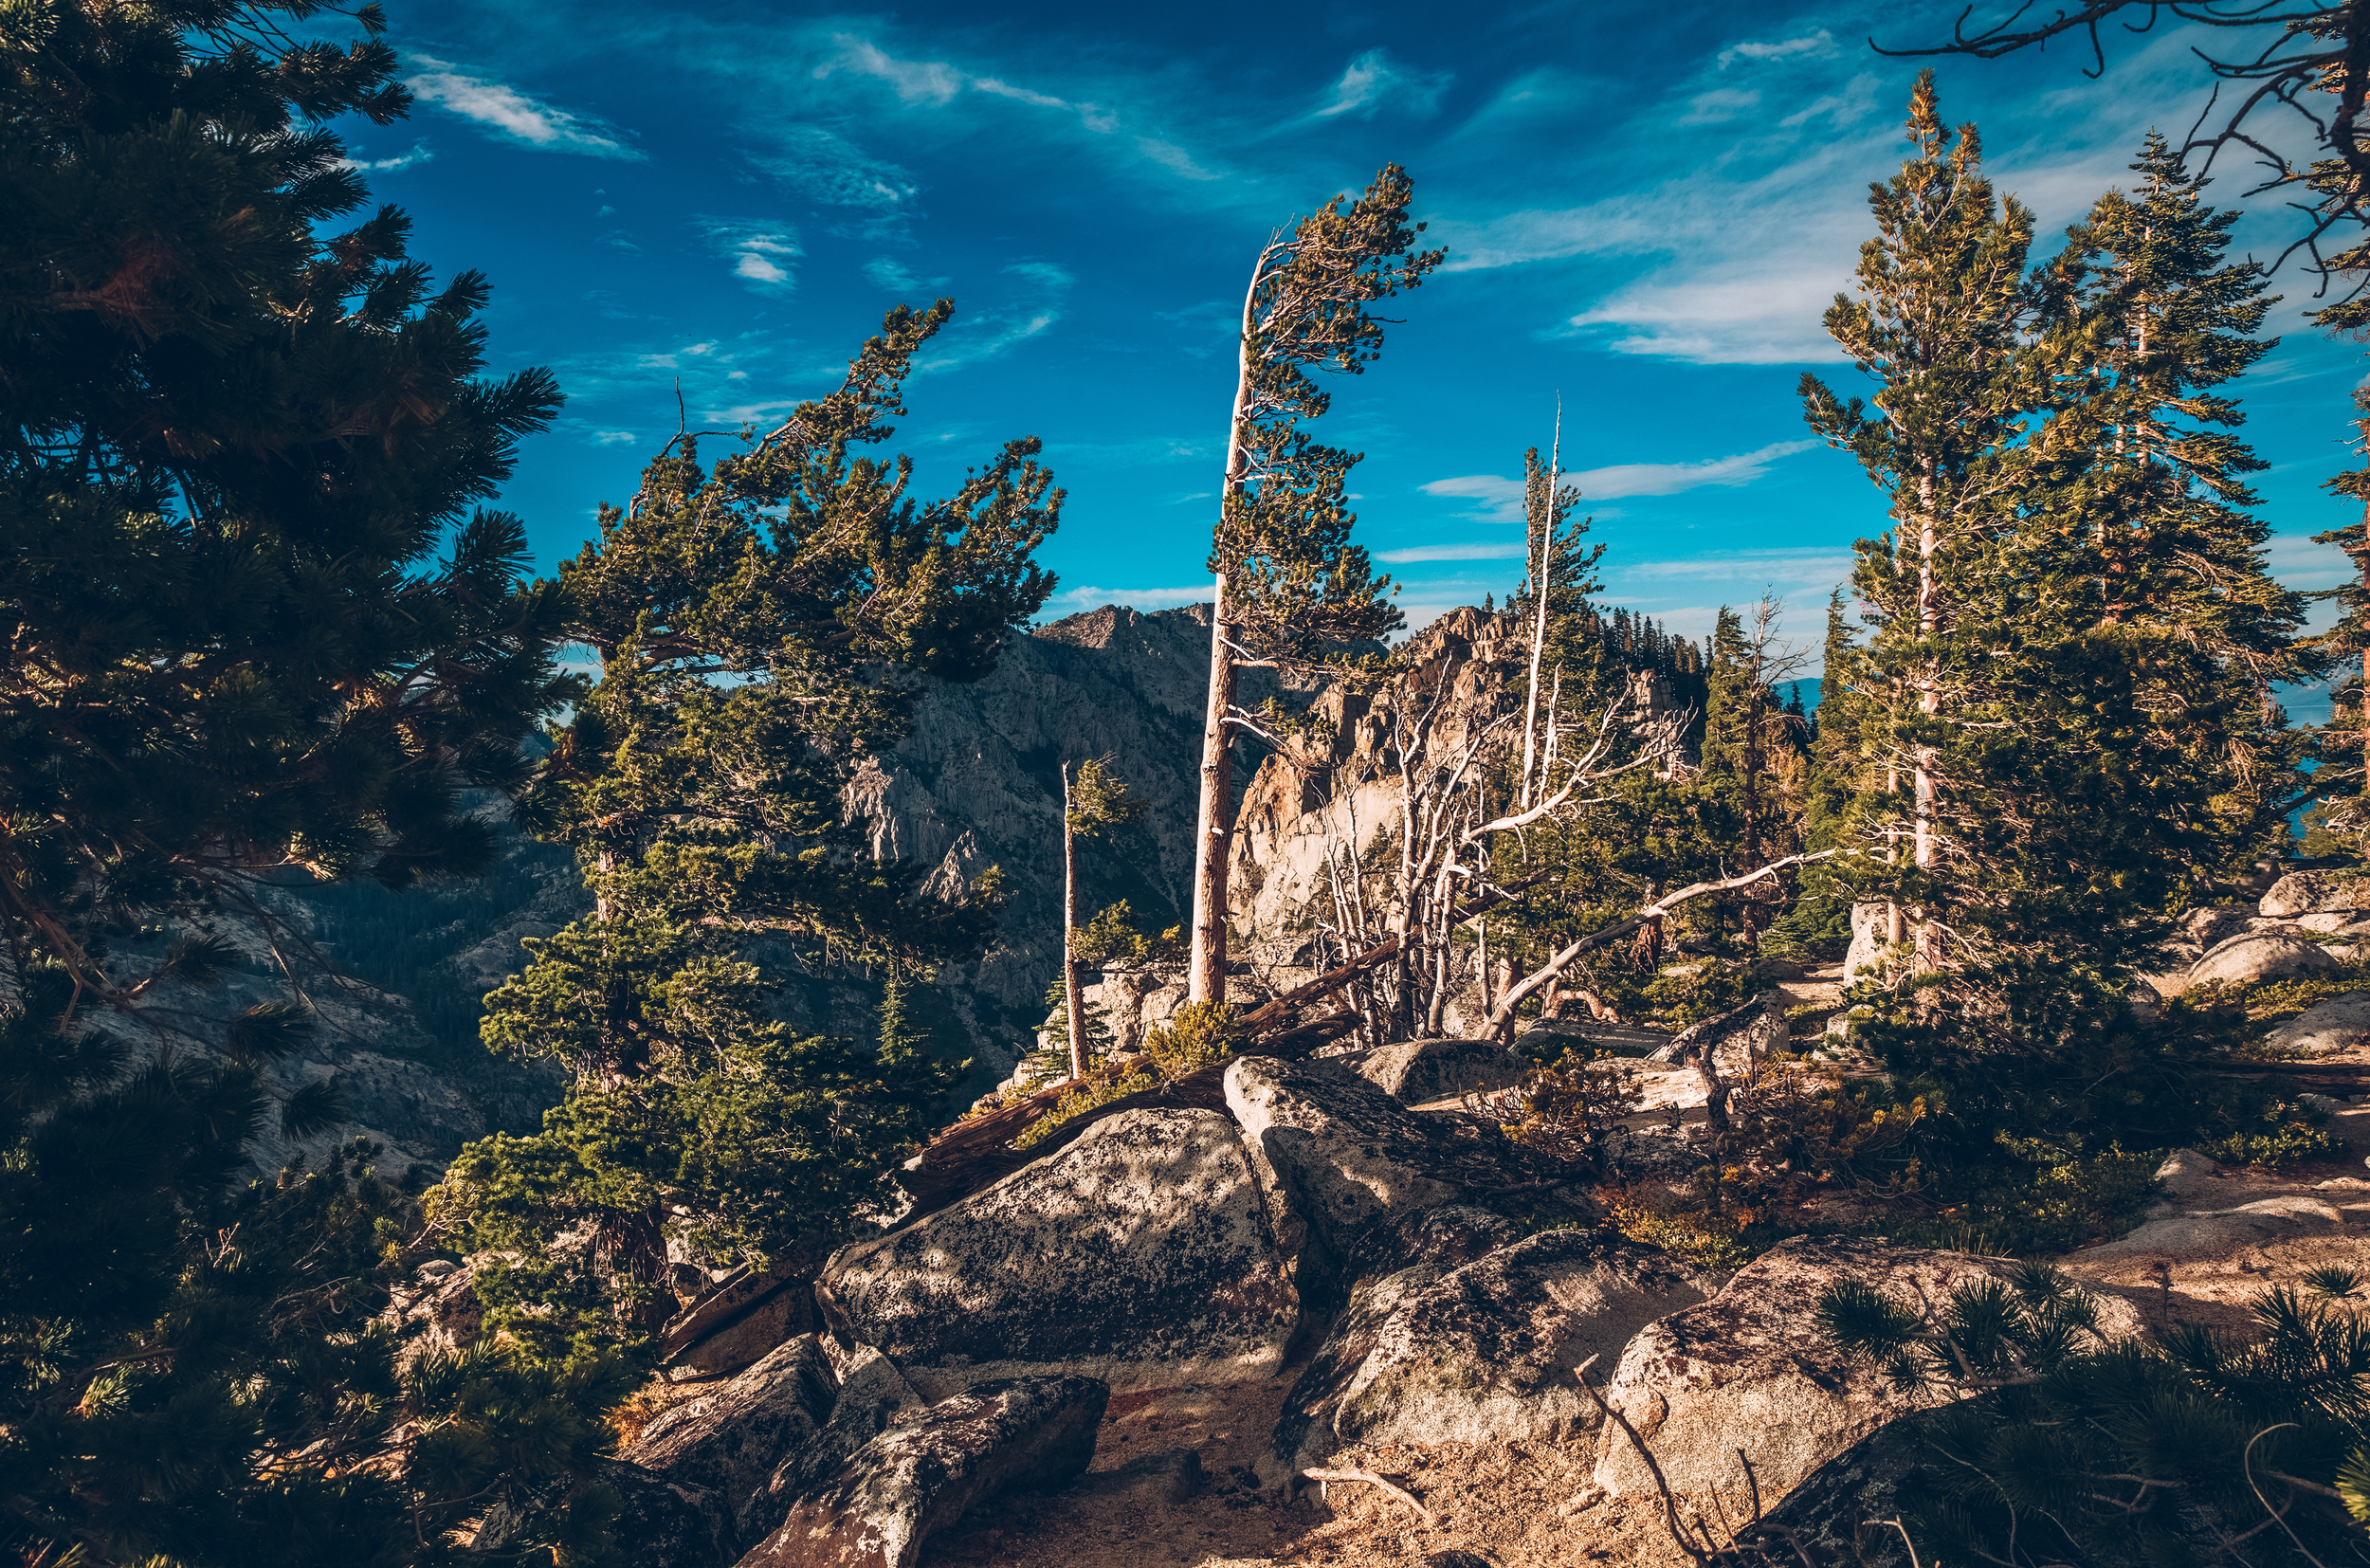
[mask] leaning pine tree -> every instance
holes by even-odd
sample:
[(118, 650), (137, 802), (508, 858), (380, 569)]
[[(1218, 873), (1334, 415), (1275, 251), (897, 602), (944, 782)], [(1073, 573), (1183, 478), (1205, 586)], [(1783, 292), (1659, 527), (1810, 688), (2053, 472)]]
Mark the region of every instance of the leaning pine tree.
[(1231, 769), (1235, 738), (1252, 718), (1236, 706), (1236, 676), (1243, 667), (1312, 661), (1333, 646), (1375, 640), (1404, 623), (1389, 600), (1391, 581), (1374, 576), (1367, 553), (1348, 540), (1355, 516), (1346, 509), (1345, 478), (1359, 455), (1313, 443), (1303, 424), (1324, 414), (1331, 400), (1306, 374), (1312, 367), (1357, 374), (1380, 353), (1385, 321), (1369, 311), (1376, 302), (1419, 284), (1446, 253), (1412, 249), (1423, 226), (1407, 222), (1413, 184), (1398, 165), (1387, 165), (1356, 201), (1340, 196), (1271, 239), (1256, 260), (1243, 306), (1235, 392), (1218, 522), (1208, 565), (1215, 576), (1210, 683), (1201, 771), (1188, 981), (1193, 1002), (1224, 1005), (1229, 859), (1233, 802)]
[[(903, 979), (985, 945), (997, 903), (993, 867), (951, 900), (921, 890), (922, 868), (876, 858), (843, 813), (841, 785), (860, 757), (897, 738), (922, 679), (975, 680), (993, 670), (1007, 634), (1041, 608), (1053, 580), (1031, 561), (1062, 501), (1030, 440), (1012, 441), (949, 497), (924, 504), (910, 495), (911, 462), (865, 452), (889, 436), (911, 358), (953, 313), (945, 301), (926, 312), (898, 306), (852, 362), (842, 387), (704, 471), (684, 437), (651, 462), (631, 505), (600, 513), (600, 538), (561, 568), (571, 635), (595, 650), (602, 671), (520, 802), (520, 821), (579, 853), (593, 912), (531, 948), (531, 964), (488, 998), (483, 1036), (497, 1051), (558, 1060), (572, 1082), (538, 1134), (475, 1143), (451, 1167), (444, 1211), (474, 1245), (509, 1254), (480, 1285), (521, 1337), (649, 1331), (674, 1311), (670, 1260), (793, 1268), (818, 1259), (854, 1215), (889, 1198), (888, 1173), (950, 1078), (901, 1023), (866, 1041), (798, 1033), (775, 1017), (779, 990), (801, 977), (859, 970)], [(572, 1254), (553, 1243), (572, 1228), (591, 1241)]]

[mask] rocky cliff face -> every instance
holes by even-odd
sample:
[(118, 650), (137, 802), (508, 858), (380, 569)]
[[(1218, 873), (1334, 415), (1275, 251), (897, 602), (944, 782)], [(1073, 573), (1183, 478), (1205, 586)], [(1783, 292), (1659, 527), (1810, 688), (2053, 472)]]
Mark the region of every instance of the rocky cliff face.
[[(1000, 866), (1009, 901), (998, 937), (981, 959), (941, 973), (948, 1015), (939, 1020), (939, 1048), (975, 1061), (972, 1094), (1005, 1075), (1032, 1039), (1059, 965), (1062, 884), (1058, 833), (1062, 762), (1107, 756), (1146, 807), (1135, 823), (1081, 845), (1082, 907), (1087, 915), (1121, 898), (1156, 929), (1183, 921), (1188, 908), (1199, 739), (1208, 672), (1208, 608), (1196, 606), (1147, 615), (1113, 606), (1012, 637), (996, 672), (973, 685), (934, 685), (916, 704), (912, 733), (894, 750), (863, 760), (843, 794), (850, 817), (866, 825), (872, 851), (926, 866), (930, 890), (958, 894), (991, 866)], [(336, 973), (306, 987), (322, 1023), (310, 1048), (275, 1068), (287, 1090), (324, 1077), (335, 1082), (356, 1118), (331, 1137), (369, 1136), (390, 1146), (386, 1165), (442, 1164), (466, 1141), (495, 1130), (530, 1131), (559, 1089), (556, 1069), (519, 1067), (492, 1059), (476, 1038), (480, 997), (520, 966), (520, 938), (553, 933), (587, 907), (572, 854), (522, 836), (503, 822), (501, 856), (484, 878), (392, 894), (370, 885), (270, 892), (272, 906)], [(853, 1034), (870, 1030), (878, 988), (837, 977), (793, 987), (783, 997), (782, 1014), (798, 1027)], [(251, 969), (220, 993), (174, 1000), (201, 1040), (236, 1008), (281, 993), (260, 935), (242, 926), (230, 934), (251, 951)], [(1251, 779), (1266, 750), (1245, 741), (1235, 776)], [(273, 1140), (257, 1159), (267, 1169), (299, 1152)], [(1247, 680), (1244, 691), (1254, 703), (1275, 688)]]
[(1231, 849), (1229, 912), (1235, 927), (1270, 952), (1298, 945), (1331, 902), (1328, 855), (1364, 857), (1386, 829), (1395, 834), (1402, 810), (1394, 721), (1413, 722), (1435, 692), (1443, 699), (1442, 718), (1431, 733), (1432, 755), (1452, 753), (1473, 726), (1497, 712), (1521, 676), (1527, 653), (1522, 628), (1512, 617), (1463, 607), (1412, 637), (1402, 653), (1407, 667), (1381, 690), (1368, 695), (1335, 686), (1315, 696), (1307, 730), (1267, 757), (1243, 795)]

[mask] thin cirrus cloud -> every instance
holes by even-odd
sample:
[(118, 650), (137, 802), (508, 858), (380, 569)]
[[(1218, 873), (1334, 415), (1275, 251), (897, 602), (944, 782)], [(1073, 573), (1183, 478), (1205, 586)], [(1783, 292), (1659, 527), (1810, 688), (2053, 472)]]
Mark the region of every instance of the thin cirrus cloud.
[(1046, 333), (1063, 319), (1062, 301), (1076, 280), (1060, 264), (1042, 261), (1026, 261), (1006, 265), (1001, 271), (1030, 285), (1022, 298), (984, 311), (957, 325), (939, 340), (941, 351), (914, 364), (915, 374), (942, 373), (1000, 356), (1019, 344)]
[(424, 138), (403, 154), (374, 160), (338, 159), (338, 167), (355, 172), (384, 173), (397, 173), (432, 161), (435, 155)]
[(625, 141), (625, 133), (601, 119), (558, 108), (510, 86), (448, 63), (418, 55), (412, 60), (421, 69), (405, 82), (419, 100), (490, 129), (515, 143), (538, 150), (631, 161), (645, 161), (647, 155)]
[[(1815, 440), (1796, 440), (1771, 444), (1745, 453), (1690, 463), (1621, 465), (1565, 472), (1563, 482), (1577, 486), (1584, 498), (1595, 500), (1671, 496), (1705, 486), (1738, 487), (1764, 478), (1773, 463), (1820, 446)], [(1429, 496), (1475, 501), (1477, 507), (1459, 516), (1478, 521), (1521, 523), (1524, 518), (1524, 483), (1520, 479), (1482, 473), (1426, 482), (1418, 487)], [(1381, 556), (1383, 561), (1496, 558), (1491, 556), (1426, 555), (1415, 552)], [(1505, 552), (1510, 556), (1522, 554), (1519, 546)]]
[(786, 225), (758, 221), (701, 217), (693, 221), (703, 232), (713, 252), (733, 262), (732, 274), (756, 293), (786, 293), (795, 286), (795, 275), (788, 264), (803, 256), (795, 232)]
[[(947, 62), (902, 58), (861, 36), (844, 33), (831, 35), (837, 53), (811, 69), (811, 79), (821, 82), (840, 75), (887, 85), (902, 106), (944, 111), (966, 98), (986, 98), (1048, 111), (1072, 120), (1090, 137), (1131, 147), (1139, 156), (1190, 181), (1212, 182), (1226, 178), (1224, 172), (1208, 168), (1191, 150), (1167, 137), (1124, 133), (1121, 114), (1103, 103), (1043, 92), (994, 76), (972, 73)], [(1423, 80), (1394, 70), (1387, 86), (1380, 77), (1355, 89), (1361, 92), (1404, 94), (1423, 91)]]
[(1384, 48), (1373, 48), (1355, 56), (1331, 90), (1328, 100), (1313, 112), (1313, 118), (1322, 119), (1347, 116), (1369, 119), (1386, 104), (1394, 104), (1421, 118), (1434, 114), (1441, 95), (1452, 78), (1447, 72), (1430, 73), (1411, 70), (1395, 63)]

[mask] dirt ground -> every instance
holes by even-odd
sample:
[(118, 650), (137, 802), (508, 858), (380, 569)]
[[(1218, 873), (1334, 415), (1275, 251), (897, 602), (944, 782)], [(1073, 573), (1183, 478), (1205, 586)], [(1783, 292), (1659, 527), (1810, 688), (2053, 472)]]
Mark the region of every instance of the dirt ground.
[(1272, 1565), (1417, 1563), (1431, 1554), (1462, 1548), (1501, 1568), (1598, 1563), (1644, 1568), (1678, 1568), (1686, 1561), (1670, 1543), (1657, 1511), (1632, 1500), (1605, 1500), (1575, 1510), (1574, 1499), (1589, 1497), (1594, 1434), (1569, 1446), (1531, 1442), (1421, 1449), (1357, 1449), (1337, 1457), (1336, 1468), (1371, 1469), (1413, 1493), (1434, 1512), (1429, 1526), (1405, 1503), (1363, 1483), (1330, 1483), (1322, 1500), (1313, 1486), (1289, 1505), (1249, 1486), (1249, 1466), (1265, 1443), (1298, 1367), (1269, 1384), (1159, 1391), (1114, 1397), (1101, 1432), (1092, 1472), (1108, 1471), (1159, 1450), (1189, 1446), (1200, 1453), (1206, 1479), (1200, 1492), (1178, 1504), (1150, 1494), (1091, 1499), (1010, 1497), (980, 1510), (925, 1545), (923, 1563), (936, 1568), (1133, 1568), (1137, 1565), (1182, 1564), (1196, 1568), (1268, 1568)]

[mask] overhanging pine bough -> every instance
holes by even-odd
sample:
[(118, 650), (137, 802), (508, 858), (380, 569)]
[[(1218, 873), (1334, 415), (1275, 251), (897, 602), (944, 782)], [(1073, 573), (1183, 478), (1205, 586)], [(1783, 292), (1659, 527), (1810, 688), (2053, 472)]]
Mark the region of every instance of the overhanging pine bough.
[(1413, 183), (1396, 164), (1386, 166), (1355, 203), (1342, 195), (1269, 240), (1254, 264), (1245, 301), (1221, 512), (1208, 566), (1215, 577), (1210, 684), (1201, 770), (1189, 986), (1193, 1001), (1224, 1001), (1228, 857), (1232, 814), (1231, 747), (1236, 730), (1252, 722), (1235, 704), (1236, 670), (1315, 661), (1328, 646), (1369, 641), (1397, 629), (1404, 620), (1389, 602), (1390, 580), (1373, 576), (1367, 553), (1348, 541), (1354, 516), (1345, 509), (1345, 476), (1359, 455), (1313, 444), (1300, 423), (1324, 414), (1330, 402), (1305, 374), (1313, 366), (1356, 375), (1379, 354), (1385, 322), (1367, 307), (1421, 283), (1446, 251), (1415, 252), (1407, 216)]

